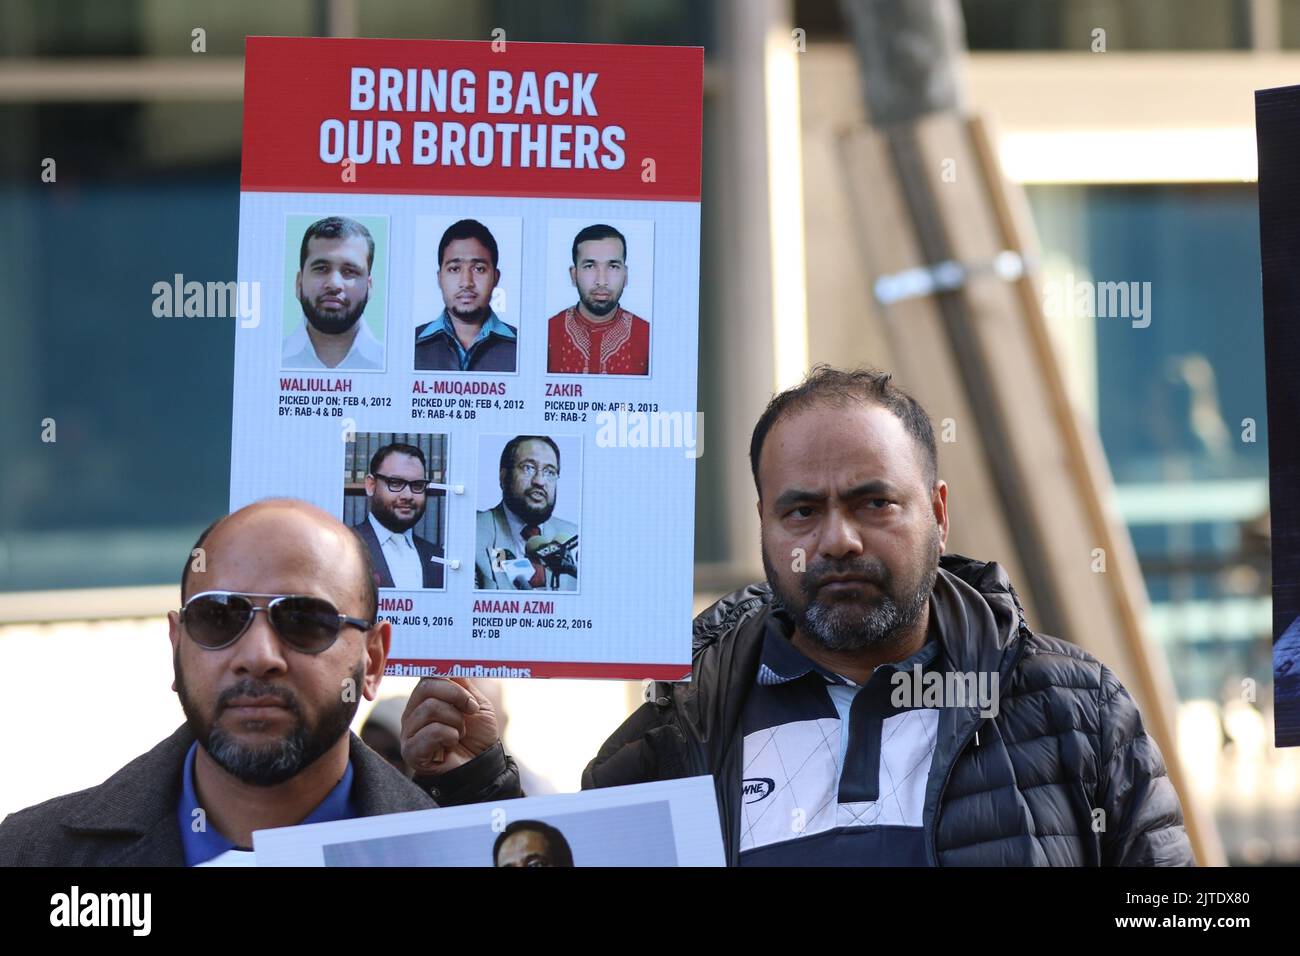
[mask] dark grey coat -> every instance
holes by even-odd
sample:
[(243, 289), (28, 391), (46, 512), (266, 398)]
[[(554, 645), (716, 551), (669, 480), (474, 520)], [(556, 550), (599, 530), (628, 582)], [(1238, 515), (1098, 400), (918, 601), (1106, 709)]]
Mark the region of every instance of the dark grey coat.
[[(131, 761), (102, 784), (12, 813), (0, 823), (0, 866), (184, 866), (184, 860), (177, 808), (181, 793), (183, 761), (194, 739), (186, 724), (148, 752)], [(439, 807), (430, 794), (414, 784), (354, 735), (350, 733), (350, 756), (354, 773), (352, 797), (361, 817)], [(439, 798), (443, 806), (520, 796), (517, 769), (499, 744), (470, 763), (439, 777)]]

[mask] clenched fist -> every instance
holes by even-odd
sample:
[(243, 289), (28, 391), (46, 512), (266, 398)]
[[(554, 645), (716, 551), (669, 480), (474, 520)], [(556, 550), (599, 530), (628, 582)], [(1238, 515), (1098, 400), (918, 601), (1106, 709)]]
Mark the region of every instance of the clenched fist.
[(498, 719), (491, 701), (466, 678), (422, 678), (412, 692), (401, 718), (401, 750), (403, 759), (418, 777), (433, 776), (453, 770), (467, 763), (496, 744), (500, 735)]

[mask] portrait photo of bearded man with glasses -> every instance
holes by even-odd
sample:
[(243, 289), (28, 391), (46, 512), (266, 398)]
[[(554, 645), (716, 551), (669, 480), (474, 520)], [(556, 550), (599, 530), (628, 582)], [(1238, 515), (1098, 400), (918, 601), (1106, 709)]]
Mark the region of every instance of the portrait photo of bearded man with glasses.
[(497, 470), (501, 499), (494, 507), (476, 512), (475, 587), (480, 590), (544, 590), (577, 591), (578, 574), (578, 525), (555, 515), (562, 464), (559, 444), (550, 436), (519, 435), (508, 440), (502, 449)]
[(404, 590), (444, 588), (444, 552), (442, 547), (413, 532), (424, 518), (429, 499), (436, 492), (430, 486), (425, 453), (416, 445), (394, 441), (378, 449), (371, 458), (364, 483), (369, 515), (352, 527), (370, 551), (377, 587)]

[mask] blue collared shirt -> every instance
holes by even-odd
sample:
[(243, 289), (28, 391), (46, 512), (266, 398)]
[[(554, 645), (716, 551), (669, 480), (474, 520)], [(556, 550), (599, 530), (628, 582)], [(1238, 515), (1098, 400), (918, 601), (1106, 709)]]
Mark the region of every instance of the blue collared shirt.
[[(196, 830), (196, 820), (206, 821), (206, 815), (195, 813), (199, 805), (194, 783), (194, 767), (198, 746), (197, 740), (188, 751), (183, 768), (182, 791), (177, 810), (185, 862), (185, 866), (197, 866), (235, 849), (241, 849), (209, 825)], [(303, 820), (302, 824), (329, 822), (353, 818), (358, 816), (351, 794), (353, 777), (353, 768), (350, 759), (343, 776), (312, 813)]]
[(515, 331), (492, 311), (468, 350), (463, 347), (456, 334), (447, 310), (444, 308), (439, 321), (432, 322), (416, 340), (417, 347), (421, 341), (427, 340), (438, 334), (446, 335), (456, 351), (461, 371), (467, 371), (472, 358), (479, 345), (493, 334), (514, 341), (517, 337)]

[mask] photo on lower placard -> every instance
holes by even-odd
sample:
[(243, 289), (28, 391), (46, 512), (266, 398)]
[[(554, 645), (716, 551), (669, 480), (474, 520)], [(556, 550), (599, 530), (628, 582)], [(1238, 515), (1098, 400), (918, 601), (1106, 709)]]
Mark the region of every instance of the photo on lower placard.
[(608, 866), (671, 867), (677, 865), (669, 802), (660, 802), (549, 815), (544, 819), (516, 819), (503, 825), (499, 831), (483, 825), (328, 845), (323, 848), (326, 867), (551, 867)]
[(724, 866), (725, 861), (715, 786), (710, 776), (697, 776), (632, 785), (389, 814), (257, 831), (252, 835), (257, 867), (466, 867), (491, 868)]
[(446, 434), (359, 432), (344, 445), (344, 491), (342, 520), (357, 533), (368, 549), (378, 588), (401, 590), (445, 590), (447, 515), (446, 479), (448, 438)]

